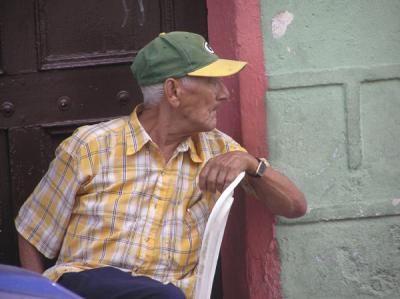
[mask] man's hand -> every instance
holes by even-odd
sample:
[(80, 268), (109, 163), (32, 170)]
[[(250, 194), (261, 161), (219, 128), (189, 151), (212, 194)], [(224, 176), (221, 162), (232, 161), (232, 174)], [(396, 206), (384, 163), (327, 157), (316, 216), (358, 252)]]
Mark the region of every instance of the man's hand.
[(258, 160), (246, 152), (238, 151), (232, 151), (215, 157), (209, 160), (208, 161), (200, 173), (199, 180), (199, 186), (202, 191), (207, 191), (214, 193), (217, 191), (222, 192), (237, 176), (241, 171), (255, 172), (258, 165)]
[[(303, 194), (292, 181), (283, 174), (270, 167), (268, 167), (263, 176), (254, 178), (247, 175), (246, 180), (253, 190), (258, 199), (265, 203), (266, 205), (273, 214), (284, 216), (288, 218), (294, 218), (303, 216), (307, 211), (307, 203)], [(214, 193), (217, 191), (222, 192), (237, 176), (240, 172), (245, 171), (249, 173), (255, 173), (259, 163), (257, 159), (251, 155), (245, 152), (233, 151), (218, 156), (209, 160), (200, 173), (199, 182), (199, 186), (202, 191), (207, 191)]]

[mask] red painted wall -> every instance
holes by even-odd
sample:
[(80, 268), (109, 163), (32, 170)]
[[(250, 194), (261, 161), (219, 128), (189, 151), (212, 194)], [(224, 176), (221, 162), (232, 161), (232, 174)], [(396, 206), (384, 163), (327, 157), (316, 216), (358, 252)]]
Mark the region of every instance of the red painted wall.
[[(231, 94), (231, 102), (220, 109), (218, 127), (229, 134), (244, 145), (251, 154), (262, 157), (267, 157), (265, 104), (264, 100), (267, 84), (264, 63), (259, 1), (255, 0), (222, 0), (218, 1), (208, 0), (208, 28), (210, 43), (220, 57), (243, 60), (248, 62), (247, 68), (238, 75), (226, 79), (226, 83)], [(261, 203), (240, 193), (236, 199), (230, 215), (222, 249), (222, 266), (224, 290), (224, 298), (235, 299), (277, 299), (282, 298), (279, 279), (280, 269), (277, 245), (274, 236), (274, 218)]]

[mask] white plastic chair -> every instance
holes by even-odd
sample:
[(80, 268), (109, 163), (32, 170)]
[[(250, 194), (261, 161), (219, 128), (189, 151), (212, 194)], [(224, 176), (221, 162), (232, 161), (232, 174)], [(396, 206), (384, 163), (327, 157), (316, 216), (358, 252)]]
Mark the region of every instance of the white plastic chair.
[(237, 177), (223, 192), (218, 199), (210, 215), (206, 225), (201, 247), (195, 287), (194, 299), (206, 299), (210, 298), (211, 294), (215, 271), (218, 259), (221, 244), (229, 212), (233, 202), (233, 196), (234, 190), (245, 176), (245, 172), (241, 172)]

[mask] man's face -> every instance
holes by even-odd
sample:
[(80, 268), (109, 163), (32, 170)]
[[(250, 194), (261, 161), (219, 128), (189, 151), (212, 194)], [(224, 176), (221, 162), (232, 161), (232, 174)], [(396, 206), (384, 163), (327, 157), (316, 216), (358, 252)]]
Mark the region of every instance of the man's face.
[(226, 87), (220, 78), (202, 77), (189, 77), (189, 79), (184, 79), (181, 81), (182, 85), (182, 91), (180, 95), (181, 103), (179, 108), (185, 121), (188, 123), (188, 129), (194, 132), (200, 132), (209, 131), (215, 128), (217, 123), (217, 110), (222, 102), (226, 101), (229, 97), (229, 93)]

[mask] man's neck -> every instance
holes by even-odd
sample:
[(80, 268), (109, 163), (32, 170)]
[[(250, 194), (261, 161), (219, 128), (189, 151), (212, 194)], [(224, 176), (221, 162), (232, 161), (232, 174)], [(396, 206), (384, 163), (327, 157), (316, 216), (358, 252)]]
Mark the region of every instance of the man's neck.
[(190, 135), (179, 132), (178, 128), (180, 127), (174, 114), (170, 107), (166, 105), (159, 104), (157, 105), (152, 105), (144, 106), (142, 111), (138, 115), (138, 119), (155, 144), (156, 143), (163, 155), (166, 163), (167, 163), (180, 143), (187, 139)]

